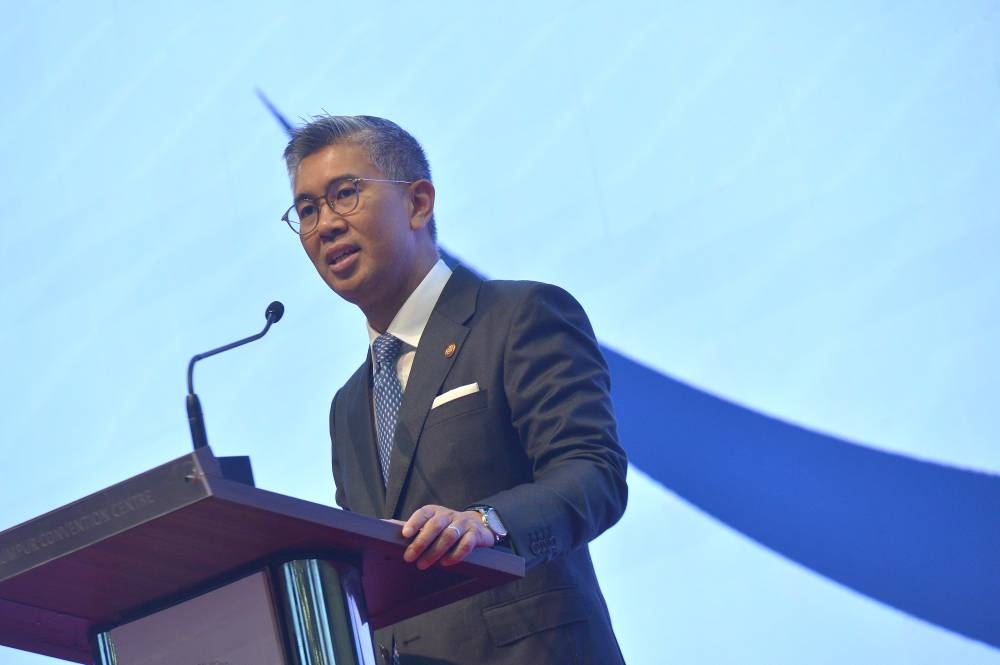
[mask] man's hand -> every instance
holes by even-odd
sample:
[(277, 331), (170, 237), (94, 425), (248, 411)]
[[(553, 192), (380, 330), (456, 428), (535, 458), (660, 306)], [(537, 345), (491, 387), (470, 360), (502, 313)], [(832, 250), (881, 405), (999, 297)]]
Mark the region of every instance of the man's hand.
[(416, 562), (417, 567), (423, 571), (438, 562), (443, 566), (453, 565), (463, 560), (477, 547), (492, 547), (496, 541), (493, 533), (483, 523), (480, 513), (476, 511), (461, 512), (437, 505), (427, 505), (415, 511), (403, 525), (402, 532), (404, 538), (414, 538), (403, 554), (406, 562)]

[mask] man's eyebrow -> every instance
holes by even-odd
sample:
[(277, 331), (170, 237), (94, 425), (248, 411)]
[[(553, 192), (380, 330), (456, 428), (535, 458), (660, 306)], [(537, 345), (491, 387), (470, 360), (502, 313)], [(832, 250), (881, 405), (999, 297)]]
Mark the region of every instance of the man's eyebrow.
[[(352, 180), (359, 177), (350, 173), (338, 176), (328, 181), (324, 188), (324, 194), (329, 190), (330, 186), (336, 183), (347, 180)], [(293, 199), (293, 203), (297, 203), (304, 200), (312, 200), (320, 197), (316, 197), (307, 193), (301, 193)]]

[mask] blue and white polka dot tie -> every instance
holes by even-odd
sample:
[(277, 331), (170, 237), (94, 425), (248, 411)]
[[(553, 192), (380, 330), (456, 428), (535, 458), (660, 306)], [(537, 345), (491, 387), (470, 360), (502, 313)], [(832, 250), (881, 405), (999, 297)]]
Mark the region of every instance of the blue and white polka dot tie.
[(378, 446), (384, 485), (388, 486), (389, 464), (393, 441), (393, 435), (395, 428), (403, 391), (396, 372), (396, 363), (402, 347), (402, 340), (386, 333), (379, 336), (373, 343), (376, 365), (374, 377), (374, 399)]

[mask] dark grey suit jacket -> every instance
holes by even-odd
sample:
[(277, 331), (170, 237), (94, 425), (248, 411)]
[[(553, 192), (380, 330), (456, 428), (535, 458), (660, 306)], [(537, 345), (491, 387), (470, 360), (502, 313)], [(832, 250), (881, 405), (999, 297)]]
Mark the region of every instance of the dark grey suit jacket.
[[(405, 519), (423, 505), (436, 504), (458, 509), (480, 503), (494, 506), (508, 529), (512, 551), (526, 558), (528, 572), (525, 578), (375, 632), (379, 646), (397, 645), (403, 665), (533, 665), (590, 663), (600, 665), (623, 662), (586, 544), (618, 520), (627, 504), (626, 457), (618, 442), (607, 368), (584, 310), (568, 293), (554, 286), (531, 282), (484, 281), (459, 266), (446, 285), (423, 332), (402, 401), (391, 456), (388, 489), (382, 487), (371, 406), (371, 362), (367, 359), (335, 396), (330, 415), (337, 503), (343, 508), (374, 517)], [(436, 395), (475, 382), (481, 390), (430, 409)], [(448, 358), (444, 349), (454, 342), (458, 351)]]

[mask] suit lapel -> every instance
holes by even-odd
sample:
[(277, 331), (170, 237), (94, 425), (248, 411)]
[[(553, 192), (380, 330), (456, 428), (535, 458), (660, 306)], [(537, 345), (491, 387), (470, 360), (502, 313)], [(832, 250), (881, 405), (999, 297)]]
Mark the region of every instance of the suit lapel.
[[(394, 518), (404, 488), (428, 413), (455, 360), (461, 352), (462, 345), (469, 331), (465, 324), (475, 311), (476, 298), (481, 281), (465, 268), (458, 267), (450, 278), (437, 303), (422, 334), (401, 404), (391, 452), (389, 482), (386, 494), (385, 515)], [(445, 350), (453, 343), (457, 350), (449, 355)]]
[(378, 479), (374, 482), (364, 483), (365, 495), (368, 505), (364, 506), (351, 505), (353, 511), (371, 515), (380, 515), (385, 504), (385, 489), (381, 481), (381, 472), (377, 454), (372, 403), (372, 385), (371, 356), (369, 352), (366, 362), (356, 375), (348, 412), (349, 434), (347, 438), (356, 448), (356, 455), (361, 473), (356, 477)]

